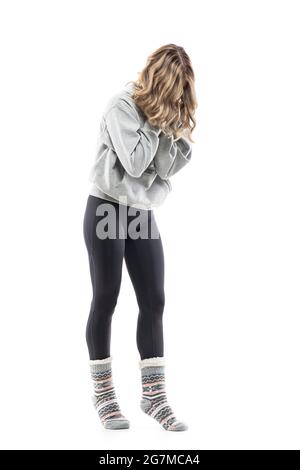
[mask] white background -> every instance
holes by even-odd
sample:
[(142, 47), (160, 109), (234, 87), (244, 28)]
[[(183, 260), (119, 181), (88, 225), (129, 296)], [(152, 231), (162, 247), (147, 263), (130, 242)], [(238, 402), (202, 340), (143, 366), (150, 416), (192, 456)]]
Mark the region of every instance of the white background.
[[(15, 449), (299, 449), (300, 391), (299, 366), (299, 276), (300, 126), (299, 2), (286, 0), (170, 1), (148, 3), (135, 1), (25, 1), (1, 1), (0, 19), (1, 71), (1, 327), (0, 331), (1, 387), (1, 448)], [(107, 99), (142, 70), (151, 51), (170, 42), (183, 46), (191, 57), (196, 77), (198, 106), (192, 163), (172, 178), (173, 190), (156, 214), (164, 244), (166, 269), (166, 304), (164, 316), (166, 372), (169, 399), (178, 417), (189, 424), (188, 432), (168, 433), (138, 409), (141, 389), (135, 333), (138, 308), (125, 266), (120, 296), (113, 320), (112, 350), (115, 384), (122, 410), (131, 421), (130, 430), (104, 431), (90, 400), (92, 392), (84, 332), (91, 298), (87, 253), (82, 234), (82, 220), (89, 188), (88, 175), (94, 159), (100, 118)]]

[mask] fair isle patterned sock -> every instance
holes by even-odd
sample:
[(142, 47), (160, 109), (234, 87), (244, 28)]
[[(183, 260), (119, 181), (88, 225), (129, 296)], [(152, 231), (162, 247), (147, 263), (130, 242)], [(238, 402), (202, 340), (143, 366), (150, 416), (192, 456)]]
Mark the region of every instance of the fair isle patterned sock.
[(159, 422), (165, 430), (172, 431), (183, 431), (188, 429), (187, 425), (181, 421), (177, 420), (172, 409), (168, 403), (165, 388), (165, 362), (163, 357), (153, 357), (139, 360), (139, 365), (141, 370), (142, 386), (142, 396), (140, 404), (141, 409), (147, 414)]
[(109, 429), (122, 429), (129, 428), (129, 422), (121, 412), (121, 410), (117, 400), (114, 388), (112, 376), (112, 367), (111, 369), (112, 356), (107, 357), (107, 358), (89, 361), (94, 390), (93, 402), (104, 428)]

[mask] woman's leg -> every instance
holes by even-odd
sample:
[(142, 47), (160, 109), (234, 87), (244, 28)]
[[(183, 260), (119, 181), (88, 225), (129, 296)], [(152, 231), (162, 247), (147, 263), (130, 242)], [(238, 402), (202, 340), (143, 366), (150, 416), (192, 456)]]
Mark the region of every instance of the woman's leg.
[[(121, 281), (122, 265), (124, 253), (124, 239), (112, 238), (110, 233), (108, 238), (100, 238), (98, 230), (100, 224), (103, 235), (101, 220), (103, 223), (108, 216), (103, 209), (112, 210), (112, 224), (116, 223), (117, 230), (120, 224), (117, 219), (118, 211), (118, 205), (90, 195), (88, 200), (84, 218), (84, 236), (89, 258), (89, 262), (93, 293), (89, 316), (86, 328), (86, 337), (90, 359), (90, 370), (94, 389), (93, 402), (104, 428), (111, 430), (129, 428), (129, 421), (122, 413), (113, 384), (112, 367), (112, 358), (110, 354), (111, 326), (112, 316), (117, 302)], [(96, 211), (100, 208), (100, 213)]]
[(97, 207), (101, 204), (108, 204), (114, 207), (116, 211), (117, 228), (118, 230), (118, 205), (97, 197), (89, 195), (87, 205), (84, 217), (84, 236), (89, 258), (89, 262), (93, 293), (86, 329), (86, 338), (89, 354), (91, 360), (107, 358), (110, 354), (111, 330), (112, 317), (116, 306), (121, 283), (123, 258), (124, 254), (125, 240), (120, 238), (99, 238), (96, 232), (96, 224), (108, 215), (96, 215)]
[(140, 404), (142, 410), (157, 421), (167, 431), (183, 431), (188, 428), (185, 423), (177, 419), (168, 401), (165, 386), (165, 364), (163, 338), (163, 313), (165, 301), (164, 288), (164, 256), (162, 242), (153, 211), (148, 211), (147, 224), (141, 227), (141, 232), (146, 231), (151, 223), (158, 238), (139, 238), (135, 239), (127, 238), (125, 246), (125, 259), (128, 271), (134, 287), (139, 307), (139, 312), (137, 328), (137, 345), (141, 358), (139, 362), (141, 371), (142, 391), (142, 396)]
[[(135, 292), (139, 308), (136, 337), (138, 350), (142, 359), (158, 356), (163, 356), (164, 351), (163, 338), (163, 313), (165, 301), (164, 286), (164, 257), (162, 241), (157, 226), (153, 211), (149, 210), (145, 215), (144, 220), (147, 224), (141, 224), (140, 231), (147, 231), (149, 238), (142, 238), (132, 239), (128, 236), (125, 245), (125, 261)], [(152, 224), (152, 232), (159, 238), (151, 238), (150, 224)], [(128, 218), (128, 225), (131, 221), (131, 215)]]

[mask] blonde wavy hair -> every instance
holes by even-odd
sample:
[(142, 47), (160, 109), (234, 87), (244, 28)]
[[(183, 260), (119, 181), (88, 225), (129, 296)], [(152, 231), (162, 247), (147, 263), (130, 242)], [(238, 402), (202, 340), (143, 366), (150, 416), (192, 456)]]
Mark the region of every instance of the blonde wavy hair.
[(190, 59), (183, 47), (171, 43), (160, 47), (156, 50), (148, 57), (146, 65), (139, 75), (136, 81), (131, 81), (134, 85), (134, 89), (132, 97), (137, 105), (151, 125), (161, 129), (163, 133), (169, 136), (173, 135), (176, 139), (184, 135), (192, 142), (194, 142), (191, 135), (196, 126), (195, 111), (198, 105), (196, 97), (195, 86), (195, 78)]

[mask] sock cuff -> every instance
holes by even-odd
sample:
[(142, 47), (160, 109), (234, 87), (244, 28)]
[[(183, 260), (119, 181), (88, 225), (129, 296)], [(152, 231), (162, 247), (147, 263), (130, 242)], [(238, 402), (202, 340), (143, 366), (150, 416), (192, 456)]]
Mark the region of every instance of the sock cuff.
[(100, 364), (108, 363), (112, 361), (112, 356), (110, 356), (108, 357), (103, 359), (89, 360), (89, 362), (91, 365)]
[(111, 356), (108, 357), (103, 359), (89, 360), (89, 364), (92, 371), (102, 371), (110, 369), (112, 360), (114, 358)]
[(146, 358), (142, 360), (139, 360), (139, 365), (140, 369), (142, 369), (146, 367), (154, 367), (165, 366), (165, 358), (163, 357), (158, 356), (156, 357)]

